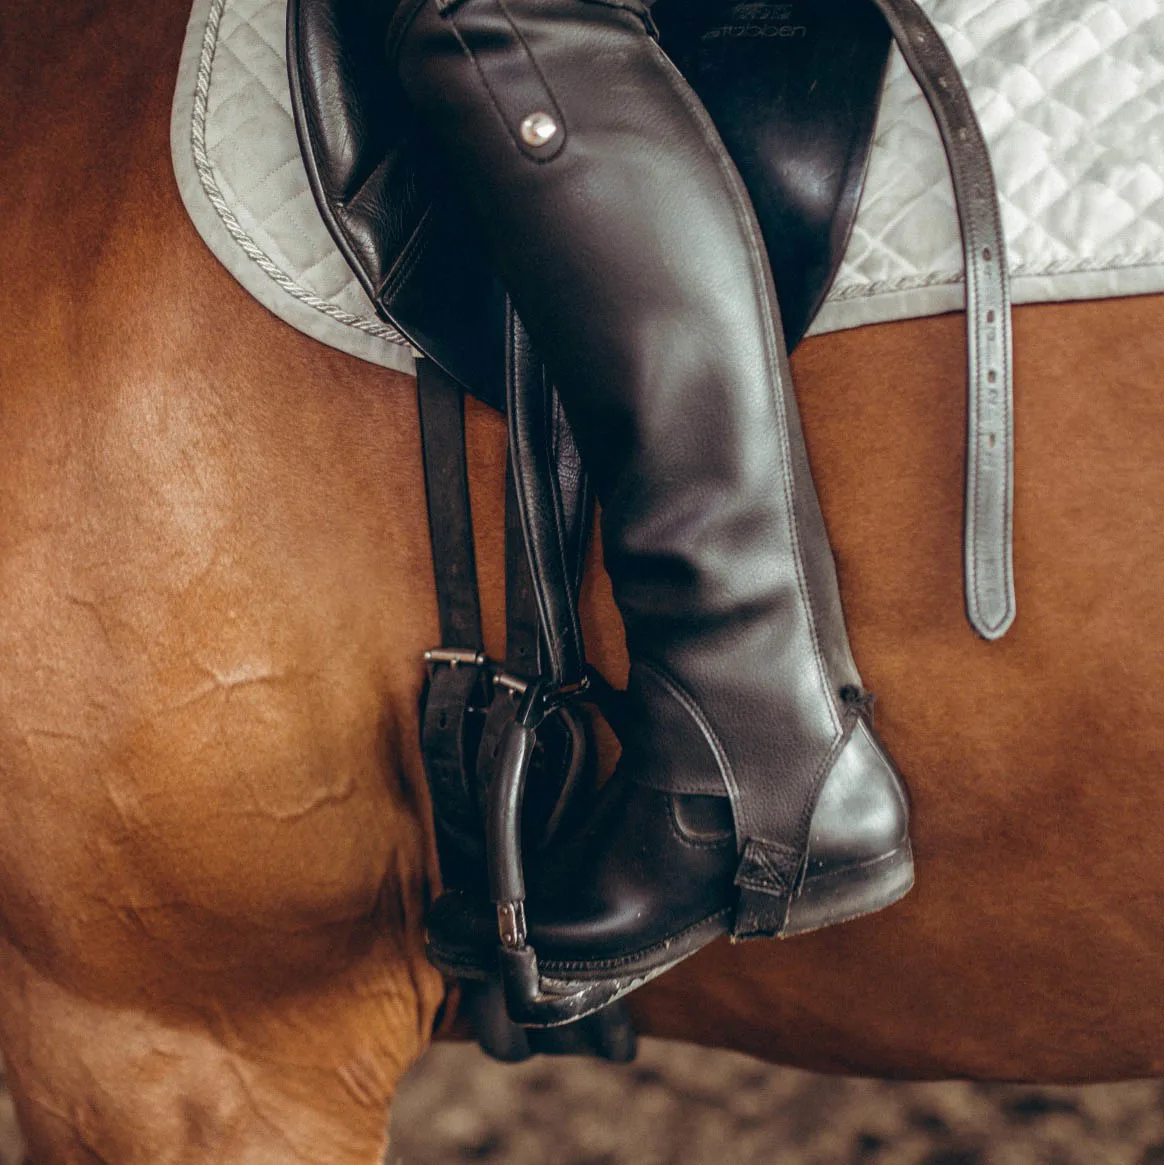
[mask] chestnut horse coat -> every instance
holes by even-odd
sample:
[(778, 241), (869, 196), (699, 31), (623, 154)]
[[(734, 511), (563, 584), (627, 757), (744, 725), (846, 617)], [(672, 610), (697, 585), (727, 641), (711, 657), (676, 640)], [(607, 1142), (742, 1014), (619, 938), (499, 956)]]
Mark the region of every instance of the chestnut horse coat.
[[(423, 915), (435, 876), (414, 718), (423, 650), (437, 634), (411, 382), (322, 347), (273, 319), (219, 268), (187, 224), (170, 174), (167, 118), (185, 17), (182, 2), (53, 6), (10, 0), (0, 18), (0, 869), (0, 1043), (37, 1162), (378, 1162), (390, 1098), (450, 1002), (422, 953)], [(885, 914), (784, 943), (717, 944), (633, 998), (640, 1029), (821, 1069), (919, 1077), (1105, 1079), (1164, 1072), (1164, 729), (1155, 698), (1163, 690), (1164, 298), (1022, 308), (1016, 313), (1018, 622), (1000, 644), (977, 641), (961, 615), (963, 329), (956, 315), (812, 339), (793, 361), (811, 456), (835, 549), (854, 650), (914, 799), (917, 889)], [(491, 650), (502, 649), (502, 422), (471, 408), (474, 503)], [(590, 649), (616, 680), (624, 667), (619, 625), (597, 562), (585, 591)]]

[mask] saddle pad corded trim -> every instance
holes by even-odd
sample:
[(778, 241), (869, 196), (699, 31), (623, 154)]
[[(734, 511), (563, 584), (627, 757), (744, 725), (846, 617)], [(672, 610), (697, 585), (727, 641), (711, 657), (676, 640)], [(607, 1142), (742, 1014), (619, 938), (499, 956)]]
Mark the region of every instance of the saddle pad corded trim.
[[(307, 182), (292, 121), (285, 66), (285, 0), (248, 5), (255, 13), (238, 15), (243, 6), (230, 0), (196, 0), (187, 29), (171, 116), (171, 149), (180, 196), (196, 228), (215, 256), (250, 294), (285, 322), (324, 343), (381, 366), (412, 374), (416, 370), (413, 354), (397, 330), (375, 316), (319, 218)], [(234, 135), (208, 128), (212, 110), (236, 104), (234, 125), (246, 127)], [(242, 173), (250, 179), (246, 191), (231, 183)], [(222, 164), (232, 153), (243, 165)], [(263, 187), (270, 190), (264, 206)]]

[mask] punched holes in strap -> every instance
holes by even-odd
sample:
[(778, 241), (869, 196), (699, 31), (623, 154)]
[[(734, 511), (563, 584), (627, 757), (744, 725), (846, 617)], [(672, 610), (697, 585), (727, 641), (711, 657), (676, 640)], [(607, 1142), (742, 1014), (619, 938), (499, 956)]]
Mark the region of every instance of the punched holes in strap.
[(955, 63), (937, 30), (913, 0), (873, 0), (886, 18), (905, 60), (930, 105), (946, 151), (962, 233), (965, 266), (968, 355), (965, 533), (965, 597), (968, 620), (979, 635), (988, 640), (1000, 638), (1012, 624), (1016, 610), (1013, 574), (1013, 408), (1010, 299), (1006, 256), (997, 191), (987, 145)]
[(484, 858), (479, 799), (471, 781), (484, 720), (484, 658), (479, 656), (462, 662), (429, 658), (429, 676), (422, 710), (421, 745), (432, 804), (442, 878), (449, 887), (473, 878)]

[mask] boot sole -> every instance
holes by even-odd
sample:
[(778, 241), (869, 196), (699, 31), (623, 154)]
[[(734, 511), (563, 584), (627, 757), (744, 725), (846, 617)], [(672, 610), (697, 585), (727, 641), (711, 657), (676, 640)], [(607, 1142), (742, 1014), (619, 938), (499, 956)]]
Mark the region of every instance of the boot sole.
[[(731, 932), (731, 911), (725, 911), (699, 923), (665, 943), (625, 959), (587, 963), (542, 961), (543, 1003), (536, 1022), (517, 1020), (527, 1027), (553, 1027), (569, 1023), (590, 1014), (632, 992), (676, 966), (715, 939)], [(908, 841), (893, 852), (857, 868), (806, 878), (791, 906), (781, 938), (805, 934), (880, 911), (898, 901), (914, 886), (912, 847)], [(497, 977), (497, 969), (490, 958), (480, 962), (463, 952), (443, 951), (429, 944), (426, 952), (430, 961), (442, 972), (456, 978), (485, 979)], [(563, 1012), (556, 1016), (550, 998), (557, 993), (563, 999)], [(584, 1004), (577, 996), (584, 992)]]
[(904, 897), (914, 884), (914, 867), (911, 843), (907, 840), (902, 846), (886, 855), (855, 868), (806, 878), (800, 891), (790, 906), (785, 927), (780, 938), (809, 933), (880, 911)]

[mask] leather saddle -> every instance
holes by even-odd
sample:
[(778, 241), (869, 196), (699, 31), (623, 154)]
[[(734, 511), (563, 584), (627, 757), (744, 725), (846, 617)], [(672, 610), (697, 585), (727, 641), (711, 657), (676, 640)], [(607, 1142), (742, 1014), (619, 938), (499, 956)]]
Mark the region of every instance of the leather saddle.
[[(553, 391), (425, 134), (381, 61), (392, 8), (381, 0), (289, 0), (288, 65), (294, 117), (311, 186), (326, 225), (381, 316), (418, 352), (418, 391), (442, 645), (429, 653), (421, 730), (445, 885), (480, 884), (485, 875), (486, 791), (501, 742), (525, 690), (542, 673), (563, 689), (589, 682), (576, 605), (591, 506), (584, 473)], [(1014, 615), (1009, 566), (1009, 308), (992, 175), (968, 102), (944, 49), (924, 40), (929, 24), (901, 23), (898, 0), (815, 0), (812, 4), (717, 0), (659, 0), (653, 9), (662, 45), (706, 106), (748, 189), (769, 253), (789, 349), (802, 338), (829, 290), (848, 242), (870, 153), (884, 71), (894, 35), (935, 107), (958, 191), (966, 244), (970, 346), (966, 540), (968, 612), (979, 634), (996, 638)], [(484, 658), (473, 558), (461, 407), (464, 392), (509, 413), (511, 459), (507, 490), (507, 658), (502, 666)], [(564, 708), (541, 738), (521, 830), (526, 848), (547, 844), (591, 785), (586, 721)], [(504, 1023), (493, 986), (467, 983), (465, 1004), (487, 1049), (508, 1060), (536, 1051), (590, 1051), (620, 1059), (634, 1053), (626, 1018), (608, 1008), (573, 1037), (557, 1029), (524, 1035)], [(1001, 403), (983, 425), (982, 399)], [(603, 714), (618, 718), (608, 692)]]
[[(989, 155), (956, 66), (914, 0), (825, 0), (770, 3), (754, 0), (660, 0), (655, 9), (663, 46), (706, 106), (747, 185), (768, 250), (789, 350), (802, 338), (833, 281), (856, 216), (892, 33), (931, 105), (949, 160), (963, 238), (968, 336), (964, 595), (969, 623), (983, 639), (1001, 638), (1015, 618), (1012, 559), (1013, 445), (1009, 288), (998, 202)], [(504, 410), (506, 297), (422, 128), (382, 62), (385, 34), (394, 7), (379, 0), (291, 0), (288, 7), (288, 64), (293, 110), (309, 180), (324, 221), (377, 310), (410, 345), (467, 392)]]
[[(505, 298), (462, 207), (410, 109), (381, 62), (392, 6), (365, 0), (292, 0), (289, 19), (291, 91), (308, 174), (326, 224), (380, 315), (470, 394), (503, 410)], [(828, 291), (849, 239), (868, 158), (891, 37), (884, 21), (868, 0), (822, 0), (812, 5), (811, 22), (793, 18), (793, 5), (693, 0), (662, 0), (656, 7), (663, 45), (708, 108), (748, 185), (770, 254), (789, 348), (801, 339)]]

